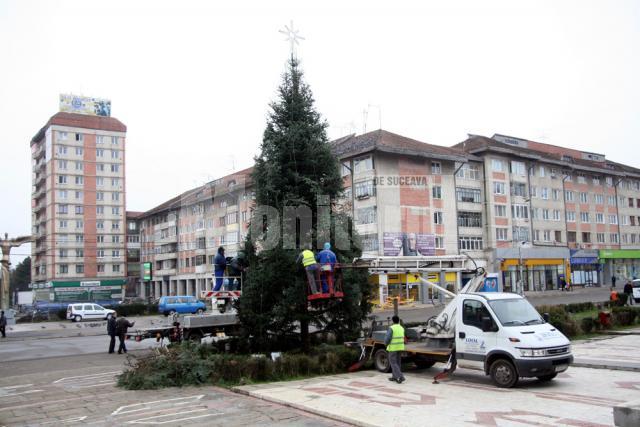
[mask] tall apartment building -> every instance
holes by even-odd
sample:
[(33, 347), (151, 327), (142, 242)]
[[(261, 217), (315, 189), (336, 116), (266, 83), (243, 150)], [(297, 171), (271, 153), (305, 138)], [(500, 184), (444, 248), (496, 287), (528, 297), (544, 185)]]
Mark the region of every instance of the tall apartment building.
[[(605, 156), (501, 135), (491, 137), (473, 136), (451, 148), (432, 145), (381, 130), (361, 135), (351, 135), (331, 142), (333, 149), (340, 161), (345, 192), (337, 207), (350, 214), (361, 237), (365, 256), (457, 255), (468, 254), (489, 271), (500, 272), (505, 290), (516, 290), (519, 282), (527, 292), (557, 288), (561, 276), (577, 284), (608, 284), (612, 275), (622, 278), (637, 276), (640, 266), (640, 170), (606, 160)], [(153, 278), (142, 292), (146, 295), (195, 294), (212, 286), (213, 258), (218, 247), (225, 246), (228, 256), (234, 256), (246, 234), (253, 197), (249, 170), (245, 170), (184, 193), (141, 215), (138, 220), (141, 232), (141, 262), (152, 262)], [(410, 276), (389, 277), (389, 284), (411, 284)], [(454, 274), (443, 279), (448, 284), (458, 279)]]
[(57, 301), (85, 299), (97, 300), (114, 298), (121, 294), (126, 275), (125, 216), (125, 148), (126, 126), (118, 120), (107, 115), (95, 115), (109, 113), (110, 105), (100, 100), (65, 96), (61, 96), (61, 105), (74, 106), (52, 116), (31, 140), (33, 169), (32, 180), (32, 227), (36, 239), (32, 247), (32, 281), (41, 294), (40, 298), (49, 299), (48, 293)]
[(640, 267), (640, 237), (637, 219), (640, 214), (640, 201), (636, 197), (640, 184), (640, 170), (606, 160), (605, 155), (581, 151), (497, 134), (491, 138), (472, 136), (454, 147), (483, 158), (485, 170), (486, 214), (488, 221), (485, 236), (489, 249), (486, 254), (489, 266), (496, 271), (503, 271), (505, 289), (513, 289), (522, 276), (525, 291), (557, 288), (559, 277), (570, 277), (574, 284), (610, 283), (612, 275), (622, 278), (636, 277)]

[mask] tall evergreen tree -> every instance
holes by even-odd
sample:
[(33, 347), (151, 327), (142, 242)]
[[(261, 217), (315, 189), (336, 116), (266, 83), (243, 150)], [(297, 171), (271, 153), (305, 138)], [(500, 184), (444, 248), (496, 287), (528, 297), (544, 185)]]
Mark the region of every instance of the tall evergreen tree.
[(28, 286), (31, 281), (31, 258), (27, 257), (21, 262), (17, 264), (16, 268), (11, 271), (10, 278), (10, 289), (12, 293), (15, 291), (28, 291)]
[[(348, 244), (332, 245), (340, 263), (348, 263), (360, 255), (359, 242), (349, 218), (335, 209), (335, 203), (343, 190), (338, 160), (331, 151), (326, 134), (327, 124), (315, 109), (311, 90), (305, 82), (297, 60), (291, 57), (279, 88), (277, 101), (272, 103), (259, 155), (256, 159), (252, 178), (255, 191), (257, 207), (268, 206), (276, 210), (281, 218), (278, 224), (266, 224), (259, 208), (253, 212), (251, 231), (244, 245), (249, 264), (247, 277), (239, 303), (239, 314), (243, 324), (260, 349), (272, 349), (282, 345), (283, 339), (299, 333), (303, 348), (308, 348), (310, 324), (318, 329), (336, 332), (339, 340), (355, 335), (370, 310), (369, 298), (366, 270), (346, 270), (344, 277), (345, 298), (322, 303), (309, 309), (307, 301), (307, 285), (302, 265), (296, 262), (303, 242), (310, 238), (314, 248), (322, 247), (328, 231), (333, 244), (337, 239)], [(254, 230), (273, 232), (276, 226), (281, 232), (276, 240), (266, 246)], [(306, 206), (310, 208), (296, 221), (283, 219), (288, 209)], [(329, 206), (319, 213), (318, 200)], [(311, 225), (310, 233), (305, 233), (304, 225), (307, 220)], [(327, 208), (331, 210), (331, 215), (323, 215)]]

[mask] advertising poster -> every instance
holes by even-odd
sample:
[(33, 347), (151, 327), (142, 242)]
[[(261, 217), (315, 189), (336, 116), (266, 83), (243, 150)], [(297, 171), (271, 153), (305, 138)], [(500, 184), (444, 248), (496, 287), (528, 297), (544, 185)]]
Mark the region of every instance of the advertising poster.
[(431, 256), (435, 255), (435, 234), (430, 234), (397, 232), (399, 233), (385, 232), (383, 235), (383, 252), (384, 256)]
[(59, 108), (61, 112), (75, 113), (88, 115), (103, 116), (109, 117), (111, 114), (111, 102), (110, 100), (95, 98), (78, 96), (69, 94), (61, 94), (60, 99)]

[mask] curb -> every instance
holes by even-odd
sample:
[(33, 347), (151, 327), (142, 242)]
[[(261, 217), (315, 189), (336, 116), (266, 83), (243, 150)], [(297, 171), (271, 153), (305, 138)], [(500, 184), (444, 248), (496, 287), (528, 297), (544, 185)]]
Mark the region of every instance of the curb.
[(606, 362), (602, 363), (598, 363), (582, 362), (573, 360), (575, 361), (570, 366), (577, 367), (599, 369), (616, 370), (621, 371), (640, 372), (640, 364), (637, 366), (629, 366), (606, 363)]
[(237, 387), (232, 387), (230, 390), (235, 393), (266, 401), (305, 412), (335, 421), (359, 427), (378, 427), (378, 425), (370, 424), (364, 422), (342, 418), (334, 414), (317, 409), (311, 408), (298, 404), (285, 401), (277, 398), (255, 394), (251, 391), (241, 389)]

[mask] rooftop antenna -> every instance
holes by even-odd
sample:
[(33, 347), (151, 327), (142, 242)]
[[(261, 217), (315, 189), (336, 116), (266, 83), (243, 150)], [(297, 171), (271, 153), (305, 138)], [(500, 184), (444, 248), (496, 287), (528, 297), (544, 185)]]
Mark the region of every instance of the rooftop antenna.
[(278, 31), (282, 34), (286, 36), (285, 41), (288, 41), (290, 44), (290, 52), (292, 57), (296, 57), (296, 45), (300, 45), (299, 44), (298, 40), (305, 40), (305, 38), (299, 35), (299, 30), (295, 30), (293, 22), (291, 19), (290, 25), (285, 25), (284, 29)]
[(365, 134), (367, 130), (368, 111), (367, 109), (363, 109), (363, 134)]
[(372, 107), (374, 107), (378, 109), (379, 127), (380, 131), (382, 128), (381, 111), (381, 105), (368, 104), (368, 109)]

